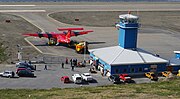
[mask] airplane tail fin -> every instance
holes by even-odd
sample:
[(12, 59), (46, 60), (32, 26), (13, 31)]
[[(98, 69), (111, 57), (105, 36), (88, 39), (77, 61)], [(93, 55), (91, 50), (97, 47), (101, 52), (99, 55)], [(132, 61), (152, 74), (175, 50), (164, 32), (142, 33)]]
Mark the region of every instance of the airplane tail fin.
[(71, 35), (71, 31), (67, 31), (69, 32), (66, 34), (66, 39), (69, 38), (70, 40)]
[(66, 41), (69, 42), (70, 40), (70, 38), (72, 34), (73, 30), (83, 30), (85, 28), (58, 28), (59, 31), (67, 31), (66, 37)]

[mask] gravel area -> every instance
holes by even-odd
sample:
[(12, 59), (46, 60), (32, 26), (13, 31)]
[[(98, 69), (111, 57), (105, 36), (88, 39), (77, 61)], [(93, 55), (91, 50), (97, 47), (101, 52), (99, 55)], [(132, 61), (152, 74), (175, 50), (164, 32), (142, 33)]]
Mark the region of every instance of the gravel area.
[[(0, 13), (0, 33), (1, 37), (0, 39), (0, 43), (2, 43), (2, 47), (6, 49), (5, 52), (7, 56), (8, 60), (4, 62), (6, 63), (10, 63), (16, 60), (17, 60), (17, 53), (19, 49), (18, 50), (17, 44), (22, 45), (20, 46), (24, 49), (20, 50), (23, 52), (24, 57), (34, 56), (38, 55), (38, 52), (33, 48), (29, 45), (27, 43), (24, 39), (24, 36), (21, 35), (24, 33), (35, 32), (40, 31), (39, 29), (26, 21), (20, 17), (10, 14), (8, 14)], [(11, 22), (6, 22), (6, 21), (10, 21)]]

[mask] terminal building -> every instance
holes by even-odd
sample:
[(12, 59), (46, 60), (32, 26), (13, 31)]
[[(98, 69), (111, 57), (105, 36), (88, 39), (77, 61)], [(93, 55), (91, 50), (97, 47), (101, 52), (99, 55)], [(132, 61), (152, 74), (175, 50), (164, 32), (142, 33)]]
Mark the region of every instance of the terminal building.
[(114, 74), (119, 74), (126, 73), (131, 75), (138, 74), (143, 74), (146, 72), (151, 72), (149, 71), (155, 72), (159, 72), (166, 71), (167, 69), (167, 67), (168, 61), (158, 56), (144, 50), (140, 48), (137, 48), (137, 41), (139, 24), (138, 21), (138, 16), (135, 16), (131, 14), (125, 14), (123, 15), (119, 15), (120, 21), (116, 26), (118, 27), (118, 44), (117, 46), (105, 47), (106, 48), (91, 49), (89, 50), (90, 54), (90, 57), (94, 60), (96, 68), (100, 67), (101, 72), (103, 72), (103, 74), (108, 76)]

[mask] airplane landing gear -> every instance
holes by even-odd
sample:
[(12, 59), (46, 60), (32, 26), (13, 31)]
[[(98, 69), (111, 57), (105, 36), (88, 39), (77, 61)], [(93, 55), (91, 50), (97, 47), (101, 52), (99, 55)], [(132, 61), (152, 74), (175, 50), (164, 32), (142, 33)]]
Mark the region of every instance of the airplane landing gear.
[(50, 38), (48, 42), (48, 45), (56, 45), (57, 44), (56, 40), (57, 41), (56, 39), (52, 38)]

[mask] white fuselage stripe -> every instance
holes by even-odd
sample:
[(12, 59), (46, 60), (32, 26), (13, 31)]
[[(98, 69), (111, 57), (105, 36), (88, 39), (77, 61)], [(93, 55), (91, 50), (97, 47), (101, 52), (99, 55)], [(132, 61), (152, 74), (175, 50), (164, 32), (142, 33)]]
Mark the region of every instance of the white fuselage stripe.
[(46, 10), (0, 10), (0, 12), (46, 12)]
[(0, 5), (1, 8), (1, 6), (4, 7), (28, 7), (37, 6), (35, 5)]

